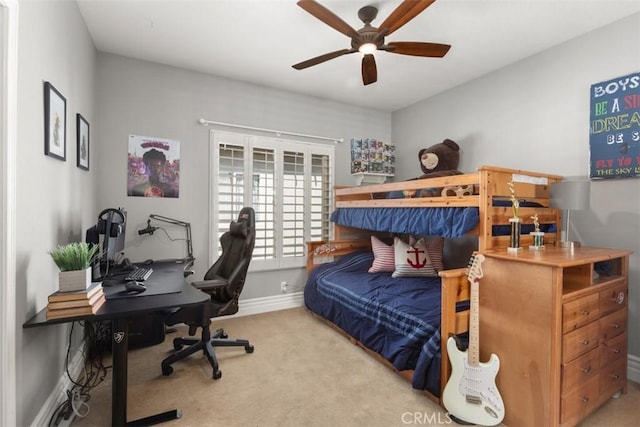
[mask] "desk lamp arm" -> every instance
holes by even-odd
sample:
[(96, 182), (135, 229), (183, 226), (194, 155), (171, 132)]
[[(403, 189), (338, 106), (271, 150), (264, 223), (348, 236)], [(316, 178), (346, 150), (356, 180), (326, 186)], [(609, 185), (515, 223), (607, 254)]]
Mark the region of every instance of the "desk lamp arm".
[(149, 218), (154, 220), (171, 224), (181, 226), (185, 228), (186, 236), (187, 252), (187, 256), (186, 260), (192, 263), (195, 259), (193, 255), (191, 227), (189, 222), (186, 222), (172, 218), (167, 217), (155, 214), (150, 214)]

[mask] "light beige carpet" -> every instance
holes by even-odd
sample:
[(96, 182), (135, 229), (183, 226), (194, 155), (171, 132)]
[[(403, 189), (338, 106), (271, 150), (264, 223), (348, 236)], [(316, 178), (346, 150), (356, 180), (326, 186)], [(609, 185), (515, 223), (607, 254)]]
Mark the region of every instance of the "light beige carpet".
[[(298, 308), (233, 319), (216, 319), (215, 326), (224, 328), (230, 337), (248, 338), (255, 347), (255, 352), (249, 355), (241, 348), (217, 348), (222, 378), (218, 380), (211, 379), (211, 368), (201, 352), (175, 364), (171, 376), (162, 376), (160, 362), (172, 350), (172, 337), (187, 333), (182, 327), (177, 334), (168, 334), (165, 342), (152, 347), (130, 351), (129, 357), (128, 421), (175, 408), (183, 410), (182, 418), (165, 424), (179, 426), (258, 426), (265, 427), (296, 426), (379, 426), (454, 425), (443, 410), (419, 391), (413, 390), (410, 384), (302, 308)], [(639, 417), (640, 386), (629, 382), (629, 393), (608, 403), (584, 422), (582, 426), (636, 426)], [(111, 375), (91, 393), (91, 410), (86, 418), (76, 418), (72, 426), (110, 426)]]

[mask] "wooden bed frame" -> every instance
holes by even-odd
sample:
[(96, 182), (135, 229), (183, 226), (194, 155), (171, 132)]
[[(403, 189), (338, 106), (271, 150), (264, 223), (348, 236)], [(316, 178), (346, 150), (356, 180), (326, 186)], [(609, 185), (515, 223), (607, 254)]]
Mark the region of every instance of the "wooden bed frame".
[[(513, 183), (516, 199), (539, 203), (543, 207), (520, 207), (518, 215), (524, 224), (533, 224), (532, 217), (537, 214), (540, 224), (555, 224), (555, 231), (544, 233), (544, 245), (553, 245), (560, 239), (561, 223), (560, 211), (550, 207), (550, 185), (563, 179), (559, 176), (534, 172), (487, 166), (482, 166), (475, 173), (356, 187), (336, 187), (334, 208), (417, 207), (479, 207), (479, 225), (468, 234), (478, 234), (478, 252), (494, 248), (506, 248), (509, 244), (509, 236), (492, 236), (492, 225), (509, 225), (508, 219), (513, 216), (512, 207), (493, 207), (493, 200), (509, 200), (511, 195), (509, 183)], [(459, 268), (440, 272), (442, 290), (441, 295), (441, 396), (451, 370), (447, 355), (446, 342), (450, 335), (468, 332), (469, 311), (456, 312), (456, 303), (469, 300), (469, 285), (466, 274), (467, 268)], [(358, 250), (370, 249), (370, 235), (374, 232), (334, 225), (334, 239), (327, 241), (313, 241), (307, 243), (307, 272), (311, 271), (316, 265)], [(418, 191), (425, 188), (469, 187), (475, 188), (473, 195), (391, 199), (380, 198), (393, 191)], [(396, 372), (392, 365), (381, 356), (367, 348), (327, 319), (316, 316), (338, 330)], [(533, 241), (529, 235), (522, 235), (521, 244), (525, 251)], [(410, 381), (414, 371), (397, 372)], [(440, 399), (425, 391), (432, 400), (440, 403)]]

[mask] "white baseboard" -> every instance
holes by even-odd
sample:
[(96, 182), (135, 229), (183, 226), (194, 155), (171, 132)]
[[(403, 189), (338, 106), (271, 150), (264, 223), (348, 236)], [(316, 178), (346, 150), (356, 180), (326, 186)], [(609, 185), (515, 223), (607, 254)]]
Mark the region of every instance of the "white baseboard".
[(294, 293), (284, 294), (238, 301), (239, 303), (239, 312), (231, 317), (238, 317), (263, 313), (304, 306), (303, 292), (296, 292)]
[[(68, 376), (64, 373), (58, 382), (56, 386), (45, 402), (43, 406), (31, 424), (32, 427), (48, 426), (51, 418), (60, 404), (67, 400), (67, 390), (71, 390), (74, 386)], [(73, 357), (69, 362), (68, 369), (70, 375), (75, 379), (79, 378), (84, 366), (84, 354), (79, 348)], [(68, 419), (59, 424), (59, 426), (69, 425), (73, 419), (74, 415)]]

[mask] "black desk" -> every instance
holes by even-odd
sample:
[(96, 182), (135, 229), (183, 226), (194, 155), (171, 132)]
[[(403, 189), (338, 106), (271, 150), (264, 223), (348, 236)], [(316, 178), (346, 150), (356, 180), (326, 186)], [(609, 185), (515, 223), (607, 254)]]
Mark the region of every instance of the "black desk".
[(80, 316), (46, 320), (47, 308), (43, 309), (33, 317), (23, 324), (24, 328), (34, 327), (83, 320), (97, 321), (104, 320), (110, 320), (112, 325), (112, 353), (113, 357), (112, 388), (112, 426), (137, 425), (151, 425), (180, 417), (180, 412), (176, 409), (127, 423), (127, 389), (128, 317), (178, 307), (203, 304), (209, 300), (209, 296), (189, 284), (185, 281), (183, 273), (185, 265), (173, 262), (152, 263), (153, 273), (146, 281), (147, 286), (161, 285), (163, 281), (179, 282), (183, 284), (181, 292), (146, 296), (142, 294), (130, 298), (108, 299), (95, 315)]

